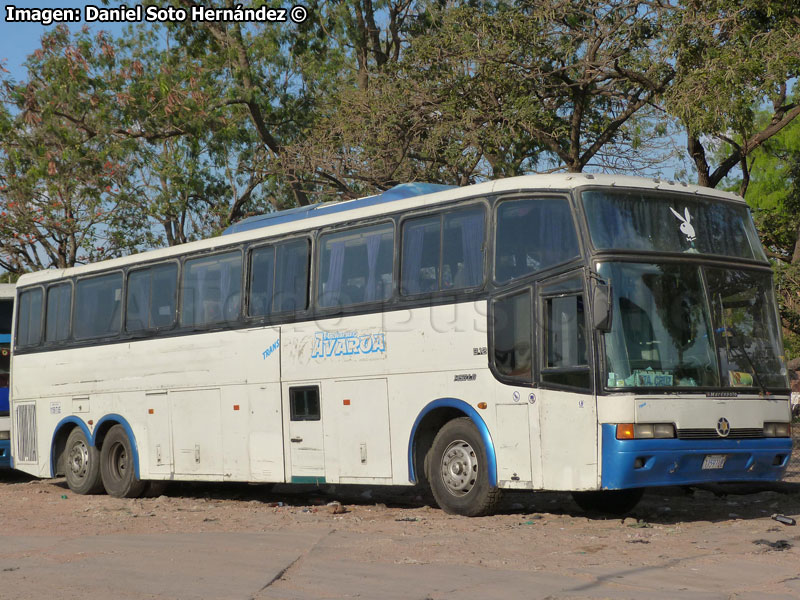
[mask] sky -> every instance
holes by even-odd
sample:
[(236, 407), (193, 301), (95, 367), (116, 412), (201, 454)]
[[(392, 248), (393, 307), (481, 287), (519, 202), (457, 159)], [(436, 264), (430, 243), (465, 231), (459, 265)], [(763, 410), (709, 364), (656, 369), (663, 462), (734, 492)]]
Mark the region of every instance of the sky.
[[(45, 26), (37, 23), (6, 22), (7, 6), (11, 5), (20, 8), (34, 9), (59, 8), (79, 8), (83, 16), (86, 4), (98, 6), (103, 6), (101, 0), (94, 2), (78, 2), (71, 0), (16, 0), (2, 3), (2, 18), (0, 18), (0, 61), (5, 60), (4, 67), (10, 72), (13, 79), (19, 81), (26, 79), (26, 71), (22, 65), (27, 57), (40, 46), (40, 39), (43, 33), (56, 25)], [(92, 31), (104, 30), (118, 36), (126, 25), (122, 23), (92, 23), (88, 25)], [(139, 3), (134, 0), (127, 2), (110, 2), (108, 6), (113, 7), (124, 4), (130, 7)], [(69, 23), (69, 27), (74, 31), (87, 23)], [(157, 3), (150, 0), (148, 4)]]

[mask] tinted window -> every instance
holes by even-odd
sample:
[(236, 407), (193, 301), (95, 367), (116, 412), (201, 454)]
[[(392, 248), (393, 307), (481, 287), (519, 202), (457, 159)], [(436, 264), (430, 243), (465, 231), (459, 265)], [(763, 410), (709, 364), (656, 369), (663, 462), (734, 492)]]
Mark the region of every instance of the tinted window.
[(497, 300), (494, 304), (493, 320), (494, 342), (494, 360), (498, 372), (507, 376), (530, 380), (532, 375), (532, 305), (531, 294), (528, 289), (520, 293)]
[(45, 331), (45, 341), (49, 342), (65, 340), (69, 337), (71, 306), (71, 297), (72, 287), (70, 283), (66, 283), (48, 287), (47, 292), (47, 301)]
[(76, 285), (74, 335), (76, 339), (82, 339), (112, 335), (119, 333), (121, 321), (122, 287), (122, 273), (115, 273), (79, 280)]
[(41, 339), (41, 323), (42, 315), (43, 293), (39, 287), (22, 292), (19, 296), (19, 308), (17, 326), (17, 342), (19, 346), (27, 346), (38, 344)]
[(560, 368), (587, 365), (583, 299), (582, 296), (566, 296), (545, 299), (546, 337), (546, 368)]
[(240, 315), (241, 297), (241, 275), (242, 267), (241, 254), (237, 251), (186, 261), (183, 273), (181, 313), (181, 326), (202, 326), (236, 319)]
[(403, 249), (401, 261), (401, 292), (404, 296), (439, 290), (440, 255), (441, 216), (435, 216), (408, 220), (403, 225)]
[(173, 263), (148, 268), (131, 272), (128, 277), (128, 282), (126, 306), (126, 331), (134, 331), (148, 330), (167, 327), (174, 325), (177, 289), (177, 265)]
[(290, 419), (293, 421), (313, 421), (320, 420), (320, 411), (319, 392), (317, 387), (290, 388)]
[(344, 306), (384, 300), (390, 297), (392, 293), (393, 224), (384, 224), (322, 236), (320, 245), (319, 304), (323, 307)]
[(411, 219), (403, 223), (403, 245), (401, 265), (401, 294), (410, 295), (428, 292), (475, 287), (483, 283), (485, 246), (484, 242), (485, 212), (482, 207), (472, 207), (438, 215)]
[(545, 332), (544, 349), (545, 364), (541, 376), (544, 382), (576, 387), (590, 387), (590, 375), (588, 367), (584, 302), (582, 295), (567, 295), (557, 297), (545, 298), (544, 303)]
[(13, 300), (8, 299), (6, 300), (0, 300), (0, 333), (4, 333), (7, 334), (11, 332), (11, 327), (13, 308)]
[(440, 289), (460, 289), (479, 286), (483, 283), (484, 249), (484, 209), (479, 207), (443, 214), (443, 235), (441, 281)]
[(499, 283), (530, 274), (572, 260), (580, 255), (577, 237), (567, 200), (562, 198), (537, 198), (506, 201), (501, 203), (497, 210), (497, 217), (495, 251), (495, 278)]
[(708, 198), (687, 197), (652, 191), (591, 190), (581, 193), (593, 243), (598, 249), (614, 248), (660, 252), (679, 252), (724, 255), (752, 259), (766, 260), (747, 206)]
[(263, 316), (272, 313), (272, 303), (274, 292), (274, 247), (257, 248), (251, 252), (249, 301), (249, 315), (254, 316)]
[(308, 306), (308, 292), (309, 244), (307, 240), (297, 240), (277, 245), (275, 288), (275, 294), (273, 302), (273, 312), (281, 312), (303, 310)]
[(308, 290), (309, 244), (308, 240), (302, 239), (287, 242), (254, 250), (251, 254), (251, 264), (249, 310), (250, 316), (263, 316), (268, 314), (303, 310), (308, 307)]

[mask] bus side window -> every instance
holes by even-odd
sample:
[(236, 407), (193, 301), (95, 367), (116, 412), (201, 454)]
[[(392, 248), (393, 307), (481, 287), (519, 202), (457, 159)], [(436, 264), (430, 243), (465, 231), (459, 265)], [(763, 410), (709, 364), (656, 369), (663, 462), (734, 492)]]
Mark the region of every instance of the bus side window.
[(41, 288), (33, 288), (22, 292), (19, 296), (19, 304), (17, 324), (17, 342), (18, 346), (23, 347), (32, 346), (40, 343), (42, 330), (42, 316), (43, 292)]
[(378, 302), (388, 299), (392, 293), (391, 279), (392, 271), (391, 253), (393, 248), (394, 231), (393, 224), (387, 223), (323, 235), (319, 246), (318, 297), (319, 306), (324, 308), (348, 306), (368, 302)]
[(493, 304), (492, 324), (493, 336), (493, 358), (496, 369), (502, 375), (528, 381), (532, 380), (532, 301), (530, 287), (520, 292), (496, 300)]
[(295, 421), (319, 421), (321, 417), (319, 394), (319, 390), (317, 386), (307, 386), (290, 388), (290, 420)]
[(81, 279), (76, 283), (74, 335), (75, 339), (84, 339), (119, 334), (121, 324), (122, 284), (122, 272)]
[(177, 265), (173, 263), (146, 268), (131, 272), (128, 277), (126, 308), (126, 330), (130, 332), (170, 327), (174, 324), (177, 292)]
[(497, 208), (497, 218), (495, 242), (495, 281), (504, 282), (570, 261), (580, 255), (577, 236), (567, 200), (563, 198), (529, 198), (517, 200), (502, 201)]
[(476, 287), (482, 285), (484, 280), (485, 232), (485, 209), (480, 205), (429, 216), (409, 219), (403, 223), (401, 270), (401, 294), (407, 296), (430, 292)]
[(590, 388), (590, 374), (588, 362), (584, 299), (581, 293), (544, 298), (544, 363), (541, 376), (543, 382), (582, 388)]
[(248, 306), (248, 315), (253, 316), (265, 316), (271, 313), (274, 285), (274, 248), (271, 246), (254, 249), (250, 254), (250, 280)]
[(69, 337), (72, 293), (72, 286), (69, 282), (51, 286), (47, 290), (47, 297), (45, 323), (45, 342), (63, 341)]
[(232, 252), (187, 260), (183, 272), (181, 314), (181, 326), (203, 326), (219, 323), (237, 318), (240, 312), (241, 298), (240, 293), (241, 283), (242, 260), (240, 251)]
[(310, 247), (307, 239), (300, 239), (278, 244), (276, 248), (275, 289), (273, 303), (273, 312), (291, 312), (305, 310), (308, 306), (309, 269), (310, 259)]

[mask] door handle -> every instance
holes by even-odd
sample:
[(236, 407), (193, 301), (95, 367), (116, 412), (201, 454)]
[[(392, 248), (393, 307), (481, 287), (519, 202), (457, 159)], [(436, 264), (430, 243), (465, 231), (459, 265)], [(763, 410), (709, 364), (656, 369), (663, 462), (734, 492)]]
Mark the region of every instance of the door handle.
[(303, 441), (303, 438), (299, 437), (293, 437), (292, 439), (291, 437), (291, 442), (298, 443)]

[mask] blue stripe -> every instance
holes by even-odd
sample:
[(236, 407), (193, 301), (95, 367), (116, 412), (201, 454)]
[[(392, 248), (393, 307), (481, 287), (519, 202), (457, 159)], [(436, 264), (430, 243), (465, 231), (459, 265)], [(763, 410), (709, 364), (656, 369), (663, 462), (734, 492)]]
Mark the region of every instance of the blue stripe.
[(425, 406), (416, 419), (411, 431), (408, 447), (409, 480), (412, 484), (417, 482), (414, 466), (413, 451), (415, 437), (417, 429), (424, 417), (433, 410), (444, 407), (457, 409), (465, 413), (475, 424), (482, 439), (487, 458), (489, 484), (493, 487), (497, 487), (497, 470), (495, 450), (491, 436), (483, 419), (472, 406), (461, 400), (453, 398), (441, 398), (431, 402)]
[[(130, 442), (133, 455), (135, 475), (137, 479), (140, 479), (138, 446), (134, 435), (132, 429), (127, 421), (121, 415), (115, 414), (109, 414), (100, 419), (94, 427), (95, 434), (104, 422), (111, 421), (116, 421), (124, 428)], [(92, 445), (95, 445), (95, 437), (92, 440)]]
[(0, 413), (7, 413), (10, 411), (9, 398), (9, 387), (0, 387)]
[(64, 417), (55, 427), (51, 442), (51, 477), (55, 477), (55, 458), (54, 454), (55, 448), (55, 438), (62, 427), (69, 423), (76, 424), (82, 429), (85, 436), (91, 446), (96, 446), (96, 433), (103, 423), (110, 421), (118, 422), (125, 430), (131, 445), (133, 456), (135, 476), (138, 480), (140, 478), (138, 448), (135, 436), (128, 422), (121, 416), (117, 414), (109, 414), (100, 419), (94, 427), (94, 433), (90, 432), (88, 427), (80, 418), (73, 416)]
[[(791, 438), (768, 438), (733, 440), (723, 439), (686, 440), (673, 439), (617, 440), (615, 434), (615, 424), (602, 424), (602, 460), (601, 489), (619, 489), (654, 486), (665, 486), (720, 482), (776, 481), (780, 479), (786, 469), (791, 452), (792, 444)], [(702, 465), (706, 456), (712, 454), (726, 455), (724, 467), (720, 469), (703, 469)], [(638, 468), (635, 464), (638, 458), (641, 464)], [(779, 465), (772, 464), (777, 460)]]
[(55, 441), (55, 437), (64, 426), (68, 424), (75, 424), (81, 428), (88, 442), (92, 446), (94, 446), (94, 442), (93, 437), (87, 425), (80, 418), (73, 416), (68, 416), (61, 420), (54, 429), (50, 446), (50, 463), (51, 461), (50, 477), (55, 477), (55, 468), (56, 458), (54, 454), (56, 448)]
[(7, 334), (0, 334), (0, 344), (10, 344), (11, 340), (11, 334), (9, 333)]

